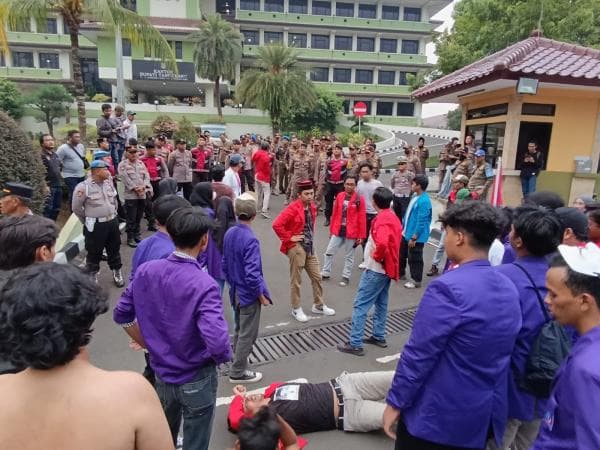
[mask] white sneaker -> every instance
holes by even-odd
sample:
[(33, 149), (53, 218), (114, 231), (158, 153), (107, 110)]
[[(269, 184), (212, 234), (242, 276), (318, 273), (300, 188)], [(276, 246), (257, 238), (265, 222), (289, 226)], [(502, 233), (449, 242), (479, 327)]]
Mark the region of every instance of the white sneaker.
[(292, 315), (297, 321), (302, 322), (306, 322), (308, 321), (308, 317), (305, 314), (302, 308), (300, 307), (301, 308), (293, 309), (292, 310)]
[(364, 261), (360, 263), (358, 267), (360, 269), (365, 269), (366, 267), (366, 265)]
[(331, 316), (335, 315), (335, 310), (331, 308), (330, 308), (324, 304), (320, 307), (317, 306), (313, 304), (312, 308), (311, 309), (312, 313), (317, 314), (321, 314), (327, 316)]
[(257, 382), (261, 380), (263, 376), (261, 372), (246, 370), (241, 377), (234, 377), (230, 376), (229, 381), (234, 384), (238, 383), (241, 384), (253, 383)]
[(421, 283), (410, 281), (408, 281), (408, 282), (404, 284), (404, 287), (408, 289), (412, 289), (419, 288), (421, 287)]

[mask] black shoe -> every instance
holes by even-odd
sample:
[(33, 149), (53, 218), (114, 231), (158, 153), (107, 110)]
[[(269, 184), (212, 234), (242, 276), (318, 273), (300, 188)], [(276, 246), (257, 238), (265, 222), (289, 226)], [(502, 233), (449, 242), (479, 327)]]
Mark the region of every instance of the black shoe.
[(148, 225), (148, 231), (153, 232), (159, 231), (158, 230), (158, 229), (153, 223), (152, 225)]
[(127, 245), (132, 248), (136, 248), (137, 247), (137, 243), (134, 238), (128, 238), (127, 241)]
[(371, 337), (363, 339), (364, 343), (373, 345), (377, 346), (381, 348), (387, 348), (388, 346), (386, 339), (382, 340), (377, 339), (372, 336)]
[(362, 348), (357, 348), (353, 347), (348, 343), (344, 344), (339, 344), (337, 347), (338, 351), (345, 353), (351, 354), (357, 356), (363, 356), (364, 354), (364, 349)]
[(324, 223), (325, 228), (326, 227), (330, 226), (330, 220), (328, 219), (326, 219)]
[(139, 234), (134, 236), (134, 240), (136, 243), (140, 243), (142, 240), (141, 234), (140, 236)]
[(254, 371), (246, 370), (241, 377), (236, 377), (230, 376), (229, 381), (234, 384), (239, 383), (239, 384), (254, 383), (260, 381), (262, 378), (262, 373)]
[(438, 275), (439, 273), (438, 269), (436, 265), (432, 265), (432, 266), (429, 272), (426, 273), (427, 276), (430, 277)]

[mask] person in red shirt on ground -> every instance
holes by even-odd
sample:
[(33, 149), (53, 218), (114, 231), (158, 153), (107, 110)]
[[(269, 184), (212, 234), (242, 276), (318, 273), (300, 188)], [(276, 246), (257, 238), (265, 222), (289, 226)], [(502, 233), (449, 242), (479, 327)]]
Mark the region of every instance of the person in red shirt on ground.
[(265, 219), (270, 219), (268, 212), (271, 190), (271, 170), (274, 157), (270, 152), (270, 143), (263, 141), (258, 149), (253, 152), (252, 156), (252, 160), (255, 170), (255, 184), (257, 188), (257, 198), (259, 205), (262, 197), (262, 205), (261, 214)]
[(300, 322), (307, 322), (308, 318), (305, 314), (300, 304), (300, 290), (302, 270), (305, 269), (311, 281), (313, 293), (313, 305), (311, 310), (314, 314), (335, 315), (335, 310), (326, 306), (323, 302), (323, 291), (321, 283), (320, 265), (318, 259), (314, 253), (314, 229), (316, 218), (316, 207), (313, 201), (314, 195), (314, 189), (312, 181), (304, 180), (297, 183), (298, 198), (288, 205), (273, 222), (273, 229), (282, 243), (280, 249), (289, 259), (290, 269), (290, 297), (292, 308), (292, 316)]
[(342, 273), (342, 280), (339, 284), (343, 287), (348, 285), (354, 262), (354, 252), (356, 247), (361, 244), (366, 237), (366, 206), (364, 198), (356, 193), (357, 175), (348, 175), (344, 182), (344, 187), (345, 191), (338, 193), (334, 202), (330, 229), (331, 235), (329, 243), (325, 252), (323, 270), (321, 274), (323, 279), (330, 279), (333, 257), (339, 248), (343, 247), (345, 252), (344, 265)]
[[(389, 208), (393, 198), (393, 193), (385, 187), (378, 187), (373, 194), (373, 202), (378, 214), (373, 220), (369, 237), (364, 252), (365, 269), (361, 277), (354, 303), (352, 318), (352, 327), (348, 344), (338, 344), (338, 350), (342, 352), (360, 356), (364, 355), (363, 342), (383, 348), (387, 347), (385, 336), (389, 289), (391, 280), (399, 280), (399, 261), (402, 226), (396, 214)], [(372, 336), (363, 340), (364, 330), (368, 312), (374, 305)]]
[(344, 190), (344, 180), (346, 176), (348, 161), (344, 159), (342, 154), (343, 148), (339, 143), (335, 145), (331, 158), (327, 161), (325, 179), (326, 183), (325, 188), (325, 207), (324, 211), (325, 219), (324, 225), (329, 227), (333, 206), (334, 200), (338, 194)]

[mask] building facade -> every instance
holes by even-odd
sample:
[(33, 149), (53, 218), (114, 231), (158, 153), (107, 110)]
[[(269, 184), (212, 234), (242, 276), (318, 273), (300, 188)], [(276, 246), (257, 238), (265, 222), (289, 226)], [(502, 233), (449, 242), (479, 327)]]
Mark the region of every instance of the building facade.
[[(253, 63), (259, 46), (277, 42), (297, 48), (301, 62), (307, 67), (307, 75), (315, 84), (344, 97), (344, 114), (351, 114), (354, 102), (361, 101), (367, 104), (367, 120), (383, 123), (415, 124), (421, 113), (420, 103), (411, 101), (408, 76), (428, 67), (424, 46), (431, 40), (433, 30), (438, 24), (430, 18), (448, 4), (451, 0), (410, 0), (406, 2), (377, 0), (227, 0), (126, 0), (126, 6), (149, 19), (171, 43), (177, 59), (179, 74), (168, 72), (153, 56), (152, 51), (123, 40), (123, 71), (126, 90), (137, 95), (139, 102), (144, 102), (149, 95), (195, 96), (204, 98), (205, 106), (213, 106), (213, 84), (208, 80), (200, 79), (195, 73), (193, 62), (193, 44), (185, 39), (198, 26), (202, 15), (218, 13), (235, 24), (243, 36), (243, 57), (235, 82)], [(10, 37), (13, 61), (4, 61), (0, 74), (18, 80), (70, 80), (69, 50), (70, 41), (58, 16), (48, 20), (57, 22), (47, 26), (56, 33), (35, 29), (11, 32)], [(87, 23), (82, 26), (83, 32), (82, 45), (90, 69), (96, 70), (96, 83), (116, 84), (116, 49), (114, 37), (104, 32), (98, 24)], [(225, 97), (232, 87), (223, 82), (221, 95)], [(39, 48), (51, 47), (52, 58)]]

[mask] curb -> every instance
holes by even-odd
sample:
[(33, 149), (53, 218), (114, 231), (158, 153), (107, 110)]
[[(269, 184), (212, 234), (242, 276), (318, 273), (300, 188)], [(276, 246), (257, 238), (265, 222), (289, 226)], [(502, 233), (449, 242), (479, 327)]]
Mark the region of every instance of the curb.
[[(75, 258), (84, 250), (85, 244), (85, 239), (83, 234), (80, 234), (68, 243), (55, 255), (54, 262), (61, 264), (66, 264), (71, 262)], [(119, 229), (121, 232), (124, 231), (126, 224), (124, 223), (119, 223)]]

